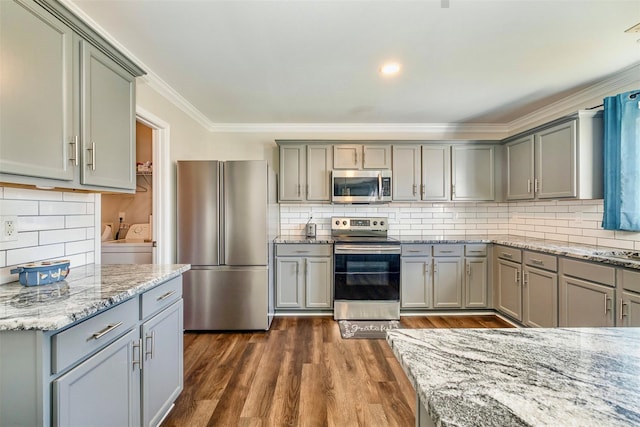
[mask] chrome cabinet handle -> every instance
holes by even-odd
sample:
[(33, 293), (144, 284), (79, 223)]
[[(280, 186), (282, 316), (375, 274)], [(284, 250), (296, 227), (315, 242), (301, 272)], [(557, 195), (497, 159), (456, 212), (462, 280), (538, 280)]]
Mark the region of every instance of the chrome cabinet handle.
[(452, 253), (455, 251), (451, 250), (442, 250), (438, 252), (442, 253)]
[(467, 272), (467, 274), (470, 278), (471, 275), (471, 271), (470, 264), (467, 264), (466, 268)]
[(529, 179), (527, 179), (527, 193), (531, 193), (531, 180)]
[(174, 291), (170, 291), (157, 298), (157, 301), (161, 301), (167, 298), (168, 298), (176, 293), (178, 291), (172, 290)]
[(123, 322), (119, 322), (115, 324), (110, 324), (102, 330), (97, 332), (92, 335), (92, 338), (97, 340), (99, 339), (108, 333), (119, 327), (123, 324)]
[(428, 276), (429, 272), (429, 263), (424, 263), (424, 275), (427, 276)]
[(297, 196), (299, 197), (301, 194), (301, 186), (299, 183), (297, 186)]
[(629, 305), (623, 301), (622, 297), (620, 301), (621, 303), (620, 316), (620, 320), (624, 320), (622, 319), (626, 316), (629, 316), (629, 313), (625, 314), (624, 311), (624, 307)]
[(95, 171), (96, 167), (95, 145), (95, 142), (92, 142), (91, 147), (86, 150), (91, 151), (91, 163), (87, 165), (90, 166), (91, 166), (91, 170)]
[(413, 184), (413, 195), (416, 196), (417, 194), (417, 184)]
[(541, 185), (538, 179), (536, 178), (534, 181), (534, 192), (537, 193), (539, 192)]
[(456, 192), (456, 186), (454, 183), (451, 187), (452, 192), (452, 196), (454, 196), (455, 198)]
[(308, 199), (309, 195), (309, 185), (306, 185), (306, 196)]
[(523, 275), (523, 285), (528, 285), (529, 283), (529, 274), (528, 272), (524, 272)]
[(505, 258), (512, 259), (513, 257), (510, 253), (502, 252), (501, 255)]
[[(355, 158), (355, 162), (354, 162), (357, 167), (358, 159), (358, 154), (357, 149), (355, 152), (354, 150)], [(363, 156), (364, 158), (364, 155)]]
[(518, 284), (520, 283), (520, 272), (519, 270), (515, 270), (515, 283)]
[(308, 253), (311, 251), (307, 250), (297, 250), (294, 252), (302, 254), (303, 253)]
[(535, 259), (532, 258), (531, 261), (533, 264), (540, 265), (544, 265), (544, 264), (543, 260)]
[(425, 191), (425, 185), (423, 184), (421, 184), (421, 193), (422, 197), (424, 197)]
[(604, 294), (604, 314), (606, 315), (608, 313), (609, 309), (608, 305), (609, 299), (607, 294)]
[[(152, 359), (155, 352), (155, 330), (151, 332), (151, 335), (146, 334), (145, 339), (145, 345), (146, 349), (145, 354), (145, 360)], [(149, 339), (151, 340), (151, 345), (147, 344)]]
[(69, 160), (73, 161), (75, 166), (79, 165), (78, 164), (78, 148), (79, 150), (78, 143), (78, 137), (76, 134), (69, 144), (73, 146), (73, 153), (74, 153), (73, 157), (69, 159)]
[(378, 174), (378, 198), (381, 200), (383, 196), (382, 191), (382, 178), (381, 174)]
[[(133, 350), (132, 359), (132, 368), (135, 369), (135, 367), (137, 364), (139, 369), (142, 369), (141, 359), (142, 361), (141, 352), (141, 339), (136, 339), (138, 340), (133, 341), (132, 347), (134, 351)], [(136, 361), (135, 356), (136, 350), (137, 349), (138, 358)]]
[(418, 250), (409, 250), (406, 252), (413, 253), (419, 253), (422, 251)]

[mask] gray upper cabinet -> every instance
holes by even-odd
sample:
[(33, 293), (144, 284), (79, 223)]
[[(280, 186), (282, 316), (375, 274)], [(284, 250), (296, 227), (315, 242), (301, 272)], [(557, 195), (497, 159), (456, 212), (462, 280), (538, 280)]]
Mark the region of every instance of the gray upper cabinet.
[(300, 144), (282, 144), (280, 148), (280, 167), (279, 200), (283, 202), (299, 202), (303, 201), (318, 202), (329, 202), (331, 197), (330, 177), (333, 159), (333, 149), (332, 145)]
[(393, 152), (392, 172), (393, 176), (392, 183), (392, 195), (394, 201), (415, 201), (420, 200), (420, 196), (421, 158), (420, 160), (421, 147), (416, 145), (393, 145)]
[(391, 145), (371, 144), (367, 145), (355, 144), (337, 144), (333, 146), (333, 169), (391, 169)]
[(425, 201), (445, 201), (450, 199), (451, 189), (451, 170), (450, 145), (424, 145), (422, 148), (422, 170), (421, 193), (421, 199)]
[(519, 139), (510, 143), (506, 144), (507, 190), (507, 199), (512, 200), (521, 200), (533, 198), (534, 172), (534, 137), (531, 135)]
[(280, 146), (280, 169), (279, 192), (279, 201), (304, 201), (304, 195), (303, 188), (306, 188), (306, 145), (287, 145), (285, 146)]
[(0, 172), (11, 174), (70, 181), (74, 179), (74, 166), (69, 159), (73, 157), (75, 150), (72, 144), (73, 126), (72, 108), (73, 84), (73, 30), (49, 14), (38, 5), (30, 2), (0, 1), (0, 76), (0, 127)]
[(487, 146), (462, 145), (452, 147), (452, 195), (451, 199), (455, 201), (479, 201), (494, 200), (495, 196), (494, 187), (494, 146)]
[(532, 199), (579, 198), (588, 199), (601, 198), (603, 193), (602, 175), (603, 161), (602, 155), (603, 133), (601, 113), (589, 111), (580, 111), (574, 115), (562, 119), (507, 142), (507, 175), (506, 179), (507, 199), (512, 200)]
[(12, 79), (0, 78), (0, 180), (8, 183), (47, 186), (74, 189), (131, 192), (135, 191), (135, 77), (145, 73), (58, 2), (43, 0), (8, 0), (0, 2), (0, 71), (3, 76), (16, 76)]
[(130, 190), (134, 191), (136, 186), (135, 161), (135, 78), (100, 51), (83, 40), (82, 45), (82, 91), (81, 102), (82, 132), (82, 184)]

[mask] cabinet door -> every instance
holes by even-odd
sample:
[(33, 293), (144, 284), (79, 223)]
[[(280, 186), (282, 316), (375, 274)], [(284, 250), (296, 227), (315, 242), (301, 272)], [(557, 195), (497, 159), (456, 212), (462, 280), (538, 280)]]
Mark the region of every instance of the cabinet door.
[(279, 194), (279, 200), (284, 201), (300, 201), (304, 200), (304, 194), (306, 187), (306, 163), (305, 161), (306, 149), (304, 145), (298, 145), (292, 146), (288, 145), (280, 147), (280, 171)]
[(393, 176), (392, 183), (392, 195), (394, 201), (415, 201), (420, 199), (419, 191), (420, 179), (420, 166), (421, 162), (420, 153), (420, 147), (412, 145), (393, 145), (393, 163), (392, 172)]
[(523, 271), (523, 321), (525, 325), (536, 327), (542, 327), (549, 328), (558, 326), (558, 274), (534, 268), (525, 267)]
[(93, 185), (130, 190), (135, 190), (136, 185), (135, 164), (136, 157), (135, 140), (135, 78), (97, 49), (86, 42), (82, 42), (82, 74), (81, 122), (83, 148), (82, 153), (83, 166), (81, 170), (81, 184)]
[(332, 266), (332, 258), (328, 257), (310, 257), (305, 259), (305, 275), (306, 281), (305, 292), (305, 307), (310, 308), (332, 308), (332, 277), (333, 273)]
[(560, 293), (560, 303), (559, 314), (561, 327), (609, 327), (614, 326), (613, 308), (614, 289), (604, 286), (582, 280), (562, 275)]
[(621, 304), (620, 307), (619, 322), (618, 326), (636, 327), (640, 327), (640, 294), (637, 294), (629, 292), (622, 292)]
[(303, 288), (301, 267), (303, 262), (301, 258), (292, 258), (276, 257), (276, 308), (303, 308)]
[(361, 169), (362, 157), (362, 145), (345, 145), (342, 144), (333, 146), (333, 169)]
[(431, 296), (432, 290), (430, 269), (431, 259), (427, 257), (403, 257), (401, 263), (401, 308), (431, 308)]
[(183, 389), (183, 301), (179, 300), (142, 325), (143, 354), (142, 387), (142, 426), (157, 426)]
[(102, 426), (106, 427), (121, 426), (140, 426), (140, 391), (139, 350), (134, 348), (134, 343), (139, 344), (139, 331), (134, 329), (53, 382), (53, 392), (54, 424), (59, 427), (70, 426)]
[(482, 146), (478, 147), (470, 146), (454, 146), (452, 149), (452, 200), (462, 200), (466, 201), (477, 200), (494, 200), (494, 147), (490, 146)]
[(462, 307), (462, 258), (434, 258), (433, 273), (433, 308), (458, 308)]
[(73, 119), (72, 99), (73, 57), (72, 30), (53, 17), (33, 2), (11, 1), (0, 1), (0, 86), (0, 172), (61, 180), (74, 180), (74, 163), (68, 159), (74, 158), (76, 150), (72, 143)]
[(571, 121), (540, 132), (536, 136), (536, 177), (535, 190), (539, 199), (547, 198), (576, 197), (576, 121)]
[(512, 317), (517, 320), (522, 320), (522, 289), (520, 285), (521, 271), (521, 265), (503, 260), (498, 260), (498, 270), (497, 274), (498, 286), (498, 309), (504, 313)]
[(449, 200), (450, 196), (451, 183), (450, 172), (451, 163), (450, 158), (450, 146), (446, 145), (424, 145), (422, 148), (422, 173), (421, 194), (422, 200), (431, 201)]
[(506, 145), (507, 169), (507, 200), (513, 200), (532, 199), (534, 196), (533, 190), (534, 178), (534, 136), (528, 136), (512, 142)]
[(390, 169), (392, 164), (391, 153), (391, 145), (364, 145), (363, 150), (362, 169)]
[(488, 299), (487, 295), (488, 291), (488, 285), (487, 278), (488, 274), (487, 259), (483, 257), (475, 258), (465, 258), (465, 308), (486, 308), (488, 305)]
[(309, 201), (330, 201), (331, 197), (331, 181), (330, 177), (333, 160), (333, 153), (332, 146), (328, 145), (318, 146), (310, 145), (306, 148), (307, 152), (306, 173), (306, 199)]

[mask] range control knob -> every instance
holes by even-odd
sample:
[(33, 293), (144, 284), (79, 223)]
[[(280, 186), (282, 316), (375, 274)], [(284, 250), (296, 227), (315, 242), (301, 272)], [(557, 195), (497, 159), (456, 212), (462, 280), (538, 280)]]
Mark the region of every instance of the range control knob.
[(342, 221), (343, 226), (346, 226), (347, 225), (347, 221)]
[(382, 227), (384, 225), (384, 221), (381, 221), (380, 224)]
[[(377, 225), (377, 221), (373, 221), (373, 224), (374, 226)], [(381, 224), (382, 224), (382, 223), (381, 222)]]
[(340, 221), (338, 220), (336, 220), (335, 223), (338, 227), (340, 225)]

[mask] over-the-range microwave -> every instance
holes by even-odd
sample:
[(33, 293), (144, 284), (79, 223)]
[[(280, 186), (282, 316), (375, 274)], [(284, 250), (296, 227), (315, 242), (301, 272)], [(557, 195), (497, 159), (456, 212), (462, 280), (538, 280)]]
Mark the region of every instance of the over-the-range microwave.
[(391, 170), (334, 170), (332, 173), (332, 203), (350, 204), (359, 203), (386, 203), (391, 202)]

